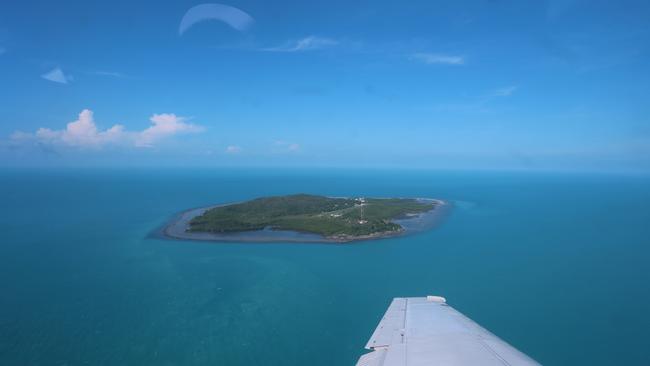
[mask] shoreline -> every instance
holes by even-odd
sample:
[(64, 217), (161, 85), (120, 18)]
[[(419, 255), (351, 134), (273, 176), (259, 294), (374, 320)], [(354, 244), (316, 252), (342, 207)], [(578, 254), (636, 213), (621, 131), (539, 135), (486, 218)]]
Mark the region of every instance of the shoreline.
[[(185, 240), (211, 242), (236, 243), (304, 243), (341, 244), (362, 241), (385, 239), (419, 233), (437, 227), (445, 218), (453, 206), (450, 201), (428, 198), (416, 198), (420, 200), (433, 201), (437, 203), (435, 209), (409, 217), (390, 220), (399, 224), (402, 228), (396, 231), (375, 233), (361, 236), (351, 236), (343, 235), (326, 237), (316, 233), (269, 229), (223, 233), (201, 232), (186, 232), (190, 220), (212, 208), (231, 205), (238, 202), (212, 205), (187, 209), (174, 215), (163, 225), (154, 231), (150, 236), (161, 239), (172, 240)], [(404, 225), (418, 220), (420, 227), (410, 225)]]

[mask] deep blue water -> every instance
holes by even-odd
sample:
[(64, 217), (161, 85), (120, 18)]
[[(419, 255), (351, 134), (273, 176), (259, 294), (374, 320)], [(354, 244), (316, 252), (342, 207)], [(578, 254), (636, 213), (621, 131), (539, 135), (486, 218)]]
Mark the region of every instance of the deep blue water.
[[(79, 170), (49, 171), (7, 170), (0, 173), (0, 365), (353, 365), (393, 296), (444, 295), (453, 306), (542, 363), (552, 365), (649, 365), (650, 361), (650, 178), (641, 176), (527, 173), (316, 170), (148, 170)], [(347, 245), (297, 244), (219, 244), (151, 239), (148, 234), (178, 210), (218, 202), (231, 202), (266, 195), (300, 192), (339, 196), (397, 196), (436, 197), (456, 201), (456, 208), (440, 228), (412, 236)]]

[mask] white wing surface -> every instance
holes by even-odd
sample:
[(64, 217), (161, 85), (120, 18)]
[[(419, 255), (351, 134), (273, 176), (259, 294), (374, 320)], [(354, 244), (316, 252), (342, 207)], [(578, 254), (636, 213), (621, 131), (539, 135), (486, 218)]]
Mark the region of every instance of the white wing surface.
[(434, 296), (417, 298), (395, 298), (366, 345), (366, 349), (373, 350), (359, 359), (356, 366), (430, 366), (434, 365), (457, 366), (474, 366), (478, 365), (493, 366), (526, 366), (539, 364), (465, 316), (447, 304), (445, 298)]

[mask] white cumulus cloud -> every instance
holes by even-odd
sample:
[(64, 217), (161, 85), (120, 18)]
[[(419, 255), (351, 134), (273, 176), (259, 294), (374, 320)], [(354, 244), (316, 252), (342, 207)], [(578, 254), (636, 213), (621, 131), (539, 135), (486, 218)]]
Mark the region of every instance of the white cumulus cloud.
[(186, 133), (199, 132), (203, 131), (203, 128), (199, 126), (185, 122), (186, 118), (177, 116), (174, 114), (154, 114), (150, 119), (153, 125), (142, 131), (136, 134), (135, 146), (146, 147), (150, 147), (157, 141), (163, 138), (180, 133)]
[(413, 60), (419, 61), (428, 64), (434, 64), (457, 65), (465, 65), (465, 58), (461, 56), (429, 53), (416, 53), (409, 57)]
[(40, 76), (44, 79), (53, 82), (64, 84), (66, 84), (72, 80), (71, 76), (67, 75), (65, 75), (62, 69), (58, 67)]
[(116, 142), (125, 137), (124, 127), (121, 125), (115, 125), (108, 129), (103, 131), (99, 131), (94, 121), (92, 111), (85, 109), (79, 115), (78, 119), (72, 122), (68, 123), (64, 130), (54, 130), (47, 128), (40, 128), (35, 132), (34, 136), (38, 141), (47, 143), (68, 145), (69, 146), (94, 147), (103, 145), (107, 143)]
[(154, 114), (150, 119), (153, 125), (141, 131), (127, 131), (123, 125), (116, 124), (106, 130), (100, 130), (94, 120), (93, 111), (85, 109), (79, 114), (78, 119), (67, 124), (64, 130), (55, 130), (48, 128), (40, 128), (33, 133), (27, 133), (19, 131), (14, 132), (11, 137), (15, 142), (35, 142), (43, 144), (74, 147), (99, 148), (108, 145), (118, 145), (142, 147), (150, 147), (163, 139), (181, 133), (201, 132), (203, 128), (199, 126), (185, 122), (185, 118), (170, 114)]

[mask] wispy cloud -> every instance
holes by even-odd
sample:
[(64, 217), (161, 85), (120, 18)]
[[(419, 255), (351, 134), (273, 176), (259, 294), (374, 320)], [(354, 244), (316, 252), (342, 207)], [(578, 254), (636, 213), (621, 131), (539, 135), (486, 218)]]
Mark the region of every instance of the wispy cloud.
[(262, 51), (279, 52), (298, 52), (303, 51), (316, 50), (338, 45), (339, 43), (338, 41), (330, 38), (319, 37), (315, 36), (310, 36), (303, 38), (296, 41), (288, 42), (281, 46), (267, 48), (263, 48)]
[(231, 145), (227, 147), (225, 151), (229, 154), (237, 154), (241, 152), (242, 150), (241, 146)]
[(118, 78), (125, 78), (126, 76), (125, 74), (118, 72), (108, 71), (104, 71), (100, 70), (98, 71), (90, 71), (86, 73), (92, 75), (111, 77)]
[(493, 107), (493, 103), (498, 99), (512, 96), (517, 91), (519, 87), (515, 85), (511, 85), (486, 91), (481, 95), (475, 96), (467, 100), (456, 103), (443, 103), (434, 105), (433, 109), (438, 112), (456, 112), (489, 113)]
[(39, 128), (35, 133), (28, 133), (17, 131), (12, 134), (11, 139), (16, 142), (23, 143), (33, 143), (82, 148), (99, 148), (109, 145), (120, 145), (142, 147), (151, 147), (165, 138), (182, 133), (192, 133), (201, 132), (203, 127), (188, 123), (185, 118), (170, 114), (154, 114), (150, 119), (152, 125), (141, 131), (127, 131), (123, 125), (116, 124), (105, 130), (100, 130), (94, 120), (93, 111), (86, 109), (79, 114), (78, 119), (67, 124), (65, 129), (55, 130), (48, 128)]
[(179, 26), (179, 35), (183, 35), (186, 31), (198, 23), (210, 20), (220, 21), (239, 31), (245, 31), (256, 21), (249, 14), (238, 8), (221, 4), (208, 3), (197, 5), (189, 9), (184, 15)]
[(69, 75), (64, 74), (63, 70), (61, 68), (57, 67), (46, 73), (40, 76), (44, 79), (53, 82), (64, 84), (68, 84), (71, 80), (72, 82), (72, 77)]
[(493, 90), (492, 92), (488, 94), (488, 97), (505, 97), (510, 96), (515, 93), (518, 88), (518, 86), (512, 85)]
[(576, 0), (548, 0), (546, 3), (547, 13), (547, 17), (552, 20), (556, 19), (564, 14), (577, 4), (579, 2)]
[(282, 140), (275, 140), (274, 143), (275, 151), (278, 152), (298, 152), (301, 148), (301, 146), (297, 143), (289, 142)]
[(415, 53), (410, 56), (410, 59), (428, 64), (433, 64), (456, 65), (464, 65), (466, 61), (463, 56), (431, 53)]

